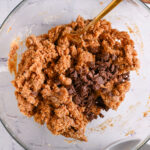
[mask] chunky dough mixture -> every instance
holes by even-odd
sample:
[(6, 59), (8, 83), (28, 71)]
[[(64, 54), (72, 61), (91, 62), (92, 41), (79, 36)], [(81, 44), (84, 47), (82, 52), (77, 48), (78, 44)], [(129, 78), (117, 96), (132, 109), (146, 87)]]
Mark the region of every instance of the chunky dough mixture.
[(25, 115), (29, 117), (34, 117), (35, 121), (41, 124), (46, 124), (49, 130), (56, 135), (61, 135), (85, 141), (88, 139), (84, 136), (86, 124), (99, 116), (103, 117), (101, 110), (107, 111), (110, 109), (116, 110), (120, 104), (124, 99), (126, 93), (130, 87), (129, 77), (130, 71), (139, 69), (139, 62), (137, 58), (137, 54), (134, 48), (134, 44), (127, 32), (121, 32), (116, 29), (112, 29), (110, 22), (101, 19), (97, 24), (93, 26), (85, 33), (81, 36), (82, 42), (80, 43), (76, 43), (69, 39), (67, 35), (68, 33), (82, 29), (91, 21), (89, 20), (85, 20), (79, 16), (76, 21), (69, 24), (57, 26), (49, 30), (48, 34), (37, 36), (32, 35), (27, 38), (26, 41), (27, 50), (23, 53), (21, 62), (20, 62), (16, 76), (14, 81), (12, 82), (16, 89), (15, 93), (20, 111)]

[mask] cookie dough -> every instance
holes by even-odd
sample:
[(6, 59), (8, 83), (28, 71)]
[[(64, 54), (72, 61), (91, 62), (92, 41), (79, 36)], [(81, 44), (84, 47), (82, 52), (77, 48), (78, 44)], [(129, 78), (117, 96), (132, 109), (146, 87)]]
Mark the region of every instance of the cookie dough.
[(77, 31), (85, 27), (91, 20), (85, 20), (79, 16), (76, 21), (72, 22), (69, 24), (57, 26), (49, 30), (47, 34), (37, 36), (33, 35), (29, 36), (26, 41), (27, 50), (22, 55), (22, 59), (18, 66), (18, 70), (15, 78), (12, 82), (15, 88), (15, 93), (20, 111), (25, 115), (29, 117), (34, 117), (35, 121), (41, 124), (46, 124), (49, 130), (54, 134), (74, 138), (79, 140), (86, 141), (85, 130), (87, 124), (91, 121), (99, 116), (104, 117), (100, 110), (108, 111), (110, 109), (116, 110), (120, 104), (124, 99), (126, 93), (130, 87), (130, 80), (129, 82), (130, 71), (137, 70), (139, 67), (139, 63), (136, 52), (134, 48), (134, 44), (127, 32), (121, 32), (116, 29), (112, 29), (111, 23), (105, 20), (101, 20), (94, 25), (90, 27), (90, 29), (81, 36), (82, 43), (75, 43), (66, 36), (73, 31)]

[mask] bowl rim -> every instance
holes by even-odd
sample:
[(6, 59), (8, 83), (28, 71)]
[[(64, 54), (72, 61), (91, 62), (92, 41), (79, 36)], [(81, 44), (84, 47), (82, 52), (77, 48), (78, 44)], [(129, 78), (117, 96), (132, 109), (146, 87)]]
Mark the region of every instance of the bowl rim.
[[(16, 12), (14, 11), (17, 11), (18, 8), (22, 8), (20, 7), (28, 0), (20, 0), (22, 1), (18, 3), (10, 12), (4, 20), (0, 26), (0, 32), (7, 21), (11, 16), (12, 15)], [(0, 121), (2, 125), (7, 132), (14, 141), (21, 147), (25, 150), (27, 150), (25, 146), (24, 147), (23, 143), (20, 142), (11, 132), (4, 122), (0, 116)]]
[[(20, 8), (28, 1), (30, 0), (20, 0), (22, 1), (18, 3), (10, 12), (4, 20), (0, 26), (0, 33), (2, 29), (5, 25), (8, 19)], [(0, 116), (0, 121), (4, 128), (13, 140), (17, 142), (19, 146), (21, 146), (24, 150), (28, 150), (24, 145), (24, 144), (17, 139), (13, 134), (12, 132), (11, 134), (11, 132), (5, 123), (5, 120), (4, 122)], [(141, 4), (143, 7), (144, 8), (148, 10), (150, 14), (150, 7), (147, 6), (146, 3), (145, 3), (141, 0), (139, 0), (137, 3)]]

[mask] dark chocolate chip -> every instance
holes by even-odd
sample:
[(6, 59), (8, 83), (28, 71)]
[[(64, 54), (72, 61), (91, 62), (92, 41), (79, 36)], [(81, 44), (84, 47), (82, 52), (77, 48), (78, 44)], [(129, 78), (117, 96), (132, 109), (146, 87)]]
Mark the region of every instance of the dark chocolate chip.
[(82, 81), (84, 82), (88, 82), (88, 80), (86, 76), (84, 75), (85, 76), (81, 76)]
[(115, 65), (113, 63), (110, 68), (111, 73), (113, 73), (115, 70)]
[(73, 98), (74, 103), (78, 105), (81, 103), (81, 100), (79, 96), (77, 95), (76, 94)]
[(71, 86), (67, 87), (67, 88), (70, 95), (74, 95), (76, 91), (75, 90), (73, 86)]
[(98, 70), (101, 71), (105, 71), (107, 67), (108, 66), (102, 65), (100, 66), (99, 66)]
[(103, 93), (107, 92), (107, 88), (101, 88), (101, 90)]
[(90, 80), (88, 80), (87, 85), (89, 86), (93, 84), (94, 83)]
[(99, 116), (102, 118), (104, 118), (104, 115), (100, 113)]
[(56, 83), (57, 87), (61, 87), (62, 85), (60, 81), (59, 80), (55, 80), (55, 85)]
[(105, 110), (108, 111), (109, 107), (108, 109), (108, 106), (105, 105), (103, 100), (101, 96), (100, 96), (96, 99), (95, 103), (96, 101), (96, 105)]
[(114, 96), (112, 92), (109, 92), (108, 95), (109, 96), (111, 97)]
[(93, 101), (91, 100), (92, 101), (88, 101), (87, 106), (87, 108), (89, 108), (93, 105)]
[(107, 60), (108, 62), (110, 57), (109, 52), (107, 55), (106, 53), (103, 57), (103, 59), (106, 63)]
[(88, 62), (88, 65), (90, 69), (96, 68), (95, 67), (95, 63), (93, 62)]
[(92, 94), (88, 97), (88, 101), (93, 101), (95, 97), (94, 94)]
[(125, 80), (129, 80), (129, 73), (126, 73), (122, 75)]
[(90, 71), (87, 75), (88, 79), (92, 79), (93, 77), (93, 73)]
[(103, 80), (107, 80), (107, 75), (105, 71), (100, 71), (99, 74), (103, 79)]
[(100, 85), (98, 84), (93, 84), (93, 89), (96, 91), (100, 89)]
[(101, 76), (97, 76), (99, 77), (94, 78), (94, 81), (97, 82), (95, 83), (100, 85), (105, 83), (104, 82), (104, 81), (102, 77)]
[(101, 60), (103, 62), (101, 59), (102, 59), (102, 58), (101, 54), (97, 54), (96, 57), (97, 62), (99, 60)]
[(80, 106), (82, 107), (86, 107), (88, 102), (86, 101), (88, 100), (82, 99)]
[(99, 52), (99, 47), (88, 47), (88, 49), (91, 53), (95, 54)]
[(37, 96), (38, 94), (38, 92), (32, 92), (30, 93), (34, 96)]
[(126, 73), (118, 76), (118, 82), (122, 83), (121, 82), (129, 81), (129, 73)]
[(94, 76), (95, 72), (94, 69), (93, 71), (92, 69), (91, 71)]
[(112, 61), (115, 61), (117, 57), (116, 55), (112, 54), (111, 59), (112, 57)]
[(70, 74), (74, 72), (76, 70), (74, 68), (70, 68), (69, 70)]
[(105, 74), (107, 75), (107, 79), (110, 79), (112, 77), (112, 73), (108, 72)]
[(95, 114), (91, 112), (92, 113), (87, 114), (87, 117), (89, 121), (92, 121), (93, 119), (97, 119), (97, 115), (95, 115)]
[(87, 97), (88, 95), (89, 90), (87, 86), (81, 86), (80, 93), (81, 97)]
[[(115, 55), (105, 54), (96, 54), (96, 62), (88, 62), (89, 72), (87, 72), (87, 68), (82, 68), (79, 70), (72, 69), (68, 69), (67, 73), (67, 77), (70, 77), (72, 80), (72, 88), (71, 86), (67, 87), (69, 94), (73, 96), (73, 99), (74, 103), (82, 107), (85, 107), (85, 111), (84, 112), (87, 117), (88, 120), (92, 120), (98, 116), (94, 114), (93, 115), (91, 108), (95, 105), (98, 107), (107, 111), (109, 109), (104, 103), (102, 98), (100, 97), (99, 96), (96, 100), (95, 97), (95, 95), (96, 91), (100, 90), (105, 93), (107, 92), (107, 89), (101, 88), (101, 85), (103, 85), (115, 77), (116, 78), (117, 77), (118, 81), (121, 82), (122, 82), (129, 79), (129, 75), (128, 74), (124, 74), (119, 76), (117, 76), (118, 70), (118, 67), (111, 63), (111, 61), (108, 61), (112, 59), (112, 61), (116, 60), (117, 56)], [(100, 117), (104, 116), (101, 114), (99, 114)]]
[(109, 68), (111, 64), (110, 62), (105, 62), (105, 65)]
[(75, 78), (76, 80), (77, 76), (78, 78), (77, 71), (74, 71), (71, 75), (71, 78)]
[(121, 75), (119, 76), (118, 77), (118, 82), (122, 82), (123, 78)]

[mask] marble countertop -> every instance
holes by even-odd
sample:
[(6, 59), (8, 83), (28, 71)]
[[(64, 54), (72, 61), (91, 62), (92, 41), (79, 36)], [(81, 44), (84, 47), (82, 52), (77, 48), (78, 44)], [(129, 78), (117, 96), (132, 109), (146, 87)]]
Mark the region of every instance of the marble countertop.
[[(19, 147), (21, 146), (17, 144), (7, 132), (4, 128), (2, 124), (0, 122), (0, 150), (23, 150), (23, 148)], [(23, 0), (0, 0), (0, 26), (4, 20), (10, 12), (18, 3), (22, 1)]]
[[(2, 124), (0, 122), (0, 150), (22, 150), (24, 149), (20, 147), (10, 136), (4, 128)], [(0, 26), (4, 20), (12, 9), (20, 2), (23, 0), (0, 0)], [(149, 6), (150, 8), (150, 3)]]

